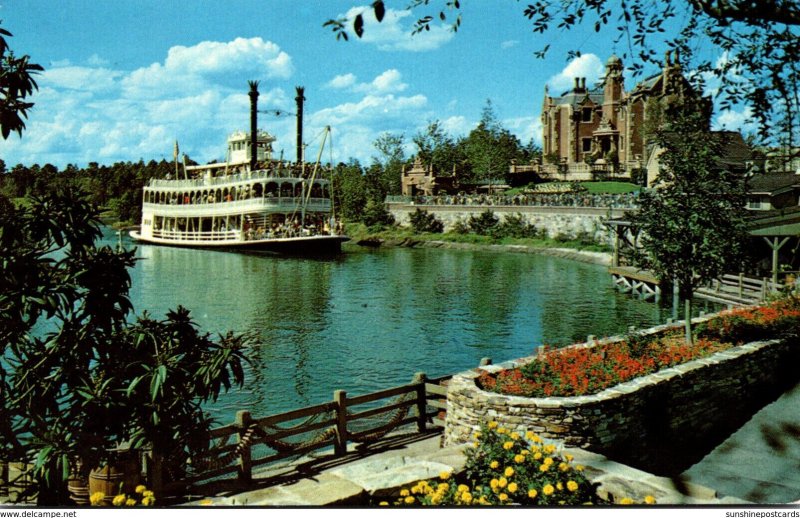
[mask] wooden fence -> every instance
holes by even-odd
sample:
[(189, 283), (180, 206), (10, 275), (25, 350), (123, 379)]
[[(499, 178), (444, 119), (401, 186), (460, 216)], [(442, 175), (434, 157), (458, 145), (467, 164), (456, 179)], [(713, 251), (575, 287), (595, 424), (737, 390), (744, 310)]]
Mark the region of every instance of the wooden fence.
[[(411, 383), (359, 396), (349, 396), (344, 390), (336, 390), (331, 401), (261, 418), (253, 418), (249, 411), (244, 410), (237, 413), (235, 422), (211, 431), (211, 447), (203, 458), (194, 460), (187, 476), (183, 476), (178, 483), (165, 483), (162, 463), (157, 459), (148, 459), (149, 481), (156, 494), (169, 493), (180, 487), (216, 479), (236, 477), (240, 481), (246, 483), (252, 480), (255, 468), (326, 449), (335, 457), (347, 454), (349, 444), (366, 444), (380, 440), (393, 430), (414, 424), (419, 433), (427, 432), (429, 426), (443, 427), (447, 390), (442, 384), (452, 376), (428, 379), (424, 373), (417, 373)], [(485, 358), (481, 363), (491, 362)]]

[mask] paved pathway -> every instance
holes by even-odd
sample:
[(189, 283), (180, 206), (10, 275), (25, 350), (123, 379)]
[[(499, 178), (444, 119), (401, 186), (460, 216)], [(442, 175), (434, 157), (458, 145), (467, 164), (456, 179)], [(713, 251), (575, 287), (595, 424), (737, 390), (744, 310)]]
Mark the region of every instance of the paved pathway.
[(800, 383), (774, 402), (764, 407), (748, 422), (699, 462), (682, 474), (685, 480), (713, 488), (720, 494), (733, 495), (755, 503), (787, 503), (800, 501)]

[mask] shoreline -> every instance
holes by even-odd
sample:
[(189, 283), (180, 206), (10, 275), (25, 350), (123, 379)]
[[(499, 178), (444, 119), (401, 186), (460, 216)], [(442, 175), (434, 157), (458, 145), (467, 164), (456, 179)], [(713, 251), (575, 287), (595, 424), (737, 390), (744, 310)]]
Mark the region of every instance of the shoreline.
[(569, 248), (549, 247), (541, 247), (520, 245), (460, 243), (440, 240), (423, 240), (411, 238), (393, 239), (386, 239), (375, 237), (370, 237), (358, 241), (348, 246), (358, 246), (370, 248), (389, 247), (420, 248), (445, 249), (480, 251), (489, 251), (505, 253), (534, 253), (574, 260), (580, 262), (605, 266), (611, 266), (612, 254), (605, 252), (596, 252)]

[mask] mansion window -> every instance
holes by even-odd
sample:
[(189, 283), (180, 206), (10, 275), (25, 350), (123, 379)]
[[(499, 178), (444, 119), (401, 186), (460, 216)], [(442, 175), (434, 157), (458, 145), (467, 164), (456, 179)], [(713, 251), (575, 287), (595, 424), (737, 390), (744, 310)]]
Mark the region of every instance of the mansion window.
[(582, 121), (585, 122), (591, 122), (592, 120), (592, 115), (593, 109), (590, 107), (585, 107), (583, 108), (582, 109)]
[(590, 138), (583, 138), (582, 141), (582, 151), (585, 153), (591, 152), (592, 148), (592, 139)]

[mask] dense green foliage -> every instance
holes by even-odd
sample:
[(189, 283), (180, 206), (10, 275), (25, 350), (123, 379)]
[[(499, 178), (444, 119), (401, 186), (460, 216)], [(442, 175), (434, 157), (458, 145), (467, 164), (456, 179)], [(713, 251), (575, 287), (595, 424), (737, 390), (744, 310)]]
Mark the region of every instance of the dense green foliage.
[(40, 65), (31, 63), (28, 55), (17, 57), (9, 47), (6, 38), (13, 36), (7, 30), (0, 28), (0, 133), (4, 139), (8, 138), (12, 132), (16, 132), (21, 136), (24, 129), (28, 111), (34, 104), (27, 99), (38, 87), (33, 76), (44, 69)]
[(97, 212), (78, 192), (67, 190), (32, 198), (25, 207), (16, 207), (0, 195), (0, 337), (3, 347), (0, 365), (0, 435), (2, 460), (33, 462), (40, 504), (65, 504), (66, 478), (80, 466), (84, 477), (90, 469), (113, 460), (108, 451), (127, 442), (133, 449), (148, 446), (179, 475), (188, 459), (208, 447), (209, 421), (201, 406), (232, 386), (242, 384), (245, 337), (231, 334), (214, 339), (198, 330), (184, 307), (168, 313), (165, 320), (154, 320), (146, 314), (135, 318), (129, 296), (130, 283), (128, 269), (134, 265), (134, 252), (94, 246), (100, 234)]
[(421, 209), (417, 208), (415, 212), (409, 215), (411, 226), (414, 231), (418, 233), (443, 233), (444, 224), (433, 214)]
[[(632, 224), (643, 232), (643, 245), (648, 254), (649, 267), (659, 278), (677, 283), (680, 297), (686, 302), (686, 312), (690, 310), (689, 303), (697, 286), (708, 283), (729, 271), (740, 271), (747, 236), (744, 205), (746, 200), (744, 178), (724, 167), (720, 160), (724, 134), (708, 133), (706, 119), (692, 101), (672, 102), (666, 112), (665, 122), (656, 133), (656, 143), (663, 151), (660, 156), (660, 169), (655, 189), (643, 191), (639, 197), (640, 211), (628, 215)], [(687, 341), (691, 340), (690, 319), (687, 314)]]

